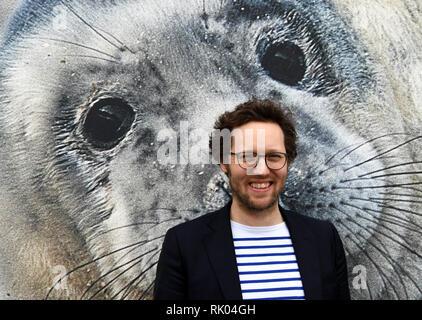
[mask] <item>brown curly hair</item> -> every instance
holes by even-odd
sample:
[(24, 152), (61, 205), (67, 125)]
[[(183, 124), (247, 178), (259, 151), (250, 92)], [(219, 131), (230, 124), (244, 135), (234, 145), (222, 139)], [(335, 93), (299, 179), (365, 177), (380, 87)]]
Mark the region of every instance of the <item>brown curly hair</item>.
[[(228, 111), (219, 116), (214, 126), (214, 130), (219, 130), (228, 129), (230, 133), (234, 129), (252, 121), (278, 123), (284, 134), (284, 143), (286, 148), (287, 158), (289, 163), (293, 162), (297, 155), (296, 145), (297, 137), (296, 130), (292, 120), (292, 116), (290, 112), (283, 110), (279, 104), (272, 100), (266, 99), (261, 100), (256, 98), (236, 106), (234, 111)], [(214, 159), (221, 162), (223, 158), (223, 137), (211, 135), (209, 143), (210, 150), (210, 154), (212, 154), (212, 146), (216, 143), (220, 144), (220, 149), (219, 159)]]

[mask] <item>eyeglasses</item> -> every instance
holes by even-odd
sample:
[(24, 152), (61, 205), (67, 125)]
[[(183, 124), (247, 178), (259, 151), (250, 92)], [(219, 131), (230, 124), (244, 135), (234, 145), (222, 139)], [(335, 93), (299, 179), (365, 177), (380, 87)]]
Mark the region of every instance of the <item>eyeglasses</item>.
[(237, 163), (241, 168), (246, 169), (251, 169), (256, 167), (261, 157), (265, 157), (265, 162), (268, 168), (272, 170), (279, 170), (283, 168), (287, 162), (287, 154), (282, 152), (276, 152), (270, 153), (263, 155), (258, 155), (253, 152), (243, 152), (235, 153), (231, 152), (231, 155), (236, 156)]

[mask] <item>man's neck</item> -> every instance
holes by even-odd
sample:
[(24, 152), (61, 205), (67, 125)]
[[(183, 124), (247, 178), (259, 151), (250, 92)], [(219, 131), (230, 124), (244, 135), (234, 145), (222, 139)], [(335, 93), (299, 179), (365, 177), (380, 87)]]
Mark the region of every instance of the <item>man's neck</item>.
[(234, 197), (230, 210), (230, 217), (232, 221), (242, 224), (250, 226), (269, 226), (278, 224), (284, 222), (278, 206), (277, 201), (272, 207), (262, 210), (253, 210), (249, 208), (240, 202)]

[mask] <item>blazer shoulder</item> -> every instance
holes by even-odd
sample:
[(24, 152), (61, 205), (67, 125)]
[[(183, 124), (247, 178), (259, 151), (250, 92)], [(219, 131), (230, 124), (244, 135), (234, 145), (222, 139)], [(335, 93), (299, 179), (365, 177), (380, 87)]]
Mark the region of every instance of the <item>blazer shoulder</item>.
[(203, 225), (204, 226), (208, 224), (208, 223), (217, 217), (223, 214), (224, 214), (223, 208), (219, 209), (219, 210), (203, 214), (191, 220), (184, 222), (173, 227), (168, 230), (168, 231), (175, 232), (178, 234), (183, 234), (190, 233), (201, 230)]

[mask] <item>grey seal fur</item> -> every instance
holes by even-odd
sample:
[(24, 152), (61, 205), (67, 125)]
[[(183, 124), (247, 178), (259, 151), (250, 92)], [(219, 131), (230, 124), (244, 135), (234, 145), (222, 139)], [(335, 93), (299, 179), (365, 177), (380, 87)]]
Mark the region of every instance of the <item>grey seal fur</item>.
[[(4, 281), (3, 296), (15, 298), (92, 298), (147, 299), (151, 296), (156, 265), (165, 231), (172, 226), (218, 208), (228, 201), (230, 193), (227, 183), (216, 165), (162, 165), (157, 162), (158, 134), (168, 128), (178, 131), (180, 121), (188, 121), (192, 131), (199, 127), (210, 132), (217, 115), (252, 97), (277, 99), (293, 112), (299, 135), (299, 155), (291, 169), (280, 203), (303, 214), (332, 221), (339, 231), (346, 248), (353, 299), (421, 299), (421, 169), (421, 36), (420, 5), (415, 1), (354, 1), (344, 0), (322, 1), (199, 1), (106, 0), (102, 1), (54, 0), (29, 0), (20, 2), (3, 33), (0, 57), (0, 178), (1, 216), (0, 265)], [(277, 62), (284, 53), (290, 56), (294, 69), (279, 69)], [(107, 134), (94, 124), (100, 122), (108, 126)]]

